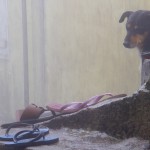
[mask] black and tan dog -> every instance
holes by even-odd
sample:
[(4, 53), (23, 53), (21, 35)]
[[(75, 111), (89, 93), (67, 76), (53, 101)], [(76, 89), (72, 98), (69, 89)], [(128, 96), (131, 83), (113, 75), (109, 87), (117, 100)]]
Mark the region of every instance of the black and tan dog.
[(150, 58), (150, 11), (140, 10), (134, 12), (130, 11), (127, 11), (123, 13), (119, 21), (121, 23), (127, 18), (126, 28), (127, 32), (127, 34), (124, 40), (124, 41), (123, 45), (127, 48), (132, 48), (137, 47), (139, 50), (142, 60), (146, 58)]

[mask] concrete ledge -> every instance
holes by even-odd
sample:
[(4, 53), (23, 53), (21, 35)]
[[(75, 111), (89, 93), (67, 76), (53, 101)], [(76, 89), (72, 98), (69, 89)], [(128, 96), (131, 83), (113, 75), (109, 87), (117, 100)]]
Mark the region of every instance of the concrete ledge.
[(105, 101), (97, 105), (73, 114), (61, 116), (54, 119), (48, 122), (46, 125), (51, 128), (59, 128), (63, 127), (76, 128), (81, 128), (91, 130), (96, 130), (102, 132), (104, 132), (112, 136), (119, 138), (140, 137), (144, 138), (145, 139), (149, 139), (150, 135), (150, 93), (148, 89), (147, 88), (149, 84), (150, 83), (147, 83), (136, 93), (129, 97), (122, 98), (118, 99), (113, 99)]

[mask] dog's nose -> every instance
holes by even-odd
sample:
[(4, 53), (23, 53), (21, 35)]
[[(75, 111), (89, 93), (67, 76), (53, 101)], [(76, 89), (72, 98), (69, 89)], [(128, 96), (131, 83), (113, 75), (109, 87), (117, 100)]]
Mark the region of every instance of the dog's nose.
[(130, 43), (126, 41), (123, 43), (124, 47), (129, 48), (130, 48)]

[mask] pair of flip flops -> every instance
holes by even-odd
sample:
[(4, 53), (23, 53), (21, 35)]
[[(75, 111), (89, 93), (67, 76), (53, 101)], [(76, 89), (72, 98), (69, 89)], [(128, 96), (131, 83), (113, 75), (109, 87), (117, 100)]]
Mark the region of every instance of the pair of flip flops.
[(5, 135), (0, 135), (0, 146), (4, 148), (5, 149), (13, 148), (14, 149), (22, 149), (27, 147), (34, 146), (48, 145), (53, 144), (59, 141), (59, 138), (54, 136), (48, 135), (49, 133), (49, 128), (48, 128), (44, 126), (32, 125), (32, 128), (30, 129), (23, 130), (19, 131), (18, 132), (14, 134), (15, 133), (10, 133), (10, 130), (13, 128), (17, 127), (18, 125), (23, 126), (25, 125), (28, 126), (30, 125), (31, 126), (30, 124), (23, 123), (17, 124), (19, 123), (16, 123), (7, 128)]
[[(46, 108), (36, 106), (35, 104), (31, 104), (28, 106), (23, 110), (18, 110), (17, 113), (17, 119), (19, 121), (14, 123), (24, 123), (33, 124), (50, 120), (54, 118), (62, 115), (69, 114), (73, 113), (97, 104), (105, 100), (112, 99), (121, 98), (126, 96), (126, 94), (123, 94), (113, 95), (110, 93), (105, 93), (100, 95), (94, 96), (87, 100), (82, 102), (73, 102), (66, 104), (48, 104), (46, 107)], [(12, 124), (15, 124), (13, 123), (7, 123), (1, 125), (2, 128), (6, 128)]]

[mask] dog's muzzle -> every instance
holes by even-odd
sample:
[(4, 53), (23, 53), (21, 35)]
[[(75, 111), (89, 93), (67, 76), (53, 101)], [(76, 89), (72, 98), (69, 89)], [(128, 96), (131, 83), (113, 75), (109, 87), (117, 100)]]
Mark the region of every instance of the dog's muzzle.
[(123, 44), (125, 48), (135, 48), (133, 47), (137, 46), (129, 41), (126, 41), (126, 39)]
[(131, 48), (130, 43), (126, 41), (124, 41), (123, 45), (125, 46), (123, 47), (130, 48)]

